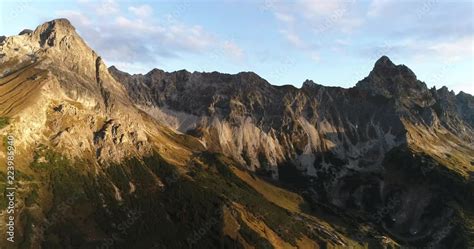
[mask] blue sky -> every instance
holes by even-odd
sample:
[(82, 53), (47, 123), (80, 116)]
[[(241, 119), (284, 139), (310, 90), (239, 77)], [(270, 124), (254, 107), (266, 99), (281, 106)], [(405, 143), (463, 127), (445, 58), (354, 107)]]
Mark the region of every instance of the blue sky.
[(133, 73), (145, 73), (155, 67), (170, 71), (185, 69), (192, 71), (217, 71), (231, 73), (243, 71), (254, 71), (274, 85), (291, 84), (299, 87), (306, 78), (324, 85), (350, 87), (369, 73), (375, 61), (382, 55), (388, 55), (395, 64), (407, 64), (428, 87), (445, 85), (457, 92), (462, 91), (474, 94), (474, 2), (470, 0), (365, 0), (306, 0), (284, 1), (271, 0), (217, 1), (170, 0), (166, 1), (125, 1), (113, 0), (35, 1), (31, 0), (17, 1), (0, 1), (0, 35), (13, 35), (25, 28), (33, 29), (43, 22), (60, 17), (68, 18), (91, 47), (101, 54), (109, 66), (114, 64), (120, 69)]

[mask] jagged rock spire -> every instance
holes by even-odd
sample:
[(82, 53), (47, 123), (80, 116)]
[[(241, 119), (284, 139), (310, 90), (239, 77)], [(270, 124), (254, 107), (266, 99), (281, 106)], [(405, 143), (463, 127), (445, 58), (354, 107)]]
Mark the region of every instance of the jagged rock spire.
[(418, 81), (416, 76), (411, 69), (404, 65), (395, 65), (387, 56), (383, 56), (376, 61), (372, 70), (368, 76), (359, 82), (357, 83), (357, 87), (367, 90), (375, 94), (379, 94), (388, 97), (402, 95), (408, 88), (418, 88), (416, 89), (425, 88), (423, 91), (428, 90), (425, 84)]

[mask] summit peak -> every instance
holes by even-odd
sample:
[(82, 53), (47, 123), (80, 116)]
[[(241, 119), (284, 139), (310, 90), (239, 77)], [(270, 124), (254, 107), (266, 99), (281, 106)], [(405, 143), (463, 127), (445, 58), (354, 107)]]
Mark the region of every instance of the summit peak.
[(423, 92), (427, 91), (425, 84), (418, 81), (416, 76), (411, 69), (404, 65), (397, 65), (392, 62), (389, 57), (384, 55), (376, 61), (372, 70), (366, 78), (358, 82), (356, 86), (376, 94), (380, 94), (388, 97), (391, 96), (399, 96), (409, 94), (408, 89), (418, 89)]
[(60, 19), (55, 19), (45, 23), (37, 27), (33, 33), (33, 36), (37, 37), (41, 46), (53, 46), (59, 41), (65, 37), (65, 36), (76, 35), (75, 29), (68, 19), (62, 18)]
[(392, 62), (388, 56), (384, 55), (383, 55), (376, 61), (375, 66), (376, 67), (396, 67), (396, 65)]
[(64, 18), (57, 18), (59, 19), (54, 19), (50, 21), (43, 24), (42, 26), (45, 25), (56, 29), (75, 30), (74, 26), (71, 23), (68, 19)]
[(392, 62), (389, 57), (385, 56), (380, 57), (375, 63), (373, 69), (369, 75), (369, 77), (375, 77), (388, 78), (401, 77), (411, 81), (416, 81), (416, 76), (411, 69), (404, 65), (397, 65)]

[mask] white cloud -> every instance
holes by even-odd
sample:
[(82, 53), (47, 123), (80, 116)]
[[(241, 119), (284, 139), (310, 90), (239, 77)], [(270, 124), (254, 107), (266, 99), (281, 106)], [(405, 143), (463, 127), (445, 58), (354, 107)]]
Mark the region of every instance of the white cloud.
[(454, 39), (446, 39), (434, 41), (430, 40), (420, 40), (409, 38), (397, 42), (387, 43), (378, 50), (385, 50), (385, 53), (397, 53), (407, 58), (413, 58), (414, 60), (419, 62), (437, 60), (450, 63), (464, 59), (474, 57), (474, 36), (466, 36)]
[(97, 14), (100, 15), (104, 16), (107, 15), (111, 15), (115, 14), (119, 12), (120, 8), (118, 4), (115, 0), (102, 0), (97, 3), (94, 3), (92, 7), (93, 8), (94, 8)]
[(290, 14), (282, 12), (277, 11), (275, 12), (274, 13), (275, 17), (280, 21), (288, 24), (293, 23), (295, 18)]
[(57, 11), (56, 14), (60, 17), (65, 17), (69, 19), (73, 24), (81, 25), (82, 26), (86, 25), (90, 25), (91, 23), (89, 18), (80, 12), (79, 11), (71, 10), (64, 10), (60, 11)]
[(283, 27), (279, 31), (283, 38), (294, 47), (303, 51), (311, 59), (317, 62), (321, 60), (320, 51), (322, 46), (328, 45), (323, 43), (334, 33), (341, 32), (345, 34), (350, 33), (364, 24), (363, 20), (356, 16), (355, 0), (334, 0), (330, 1), (322, 0), (298, 0), (290, 3), (286, 2), (274, 2), (270, 10)]
[(243, 49), (238, 46), (238, 45), (231, 41), (226, 41), (223, 43), (223, 47), (224, 51), (234, 59), (240, 61), (244, 58), (244, 54)]
[(344, 1), (336, 0), (331, 1), (323, 0), (302, 0), (298, 2), (301, 7), (299, 9), (301, 10), (303, 14), (310, 18), (321, 17), (327, 16), (342, 8), (344, 4)]
[(437, 55), (449, 60), (458, 60), (467, 56), (471, 58), (474, 56), (474, 36), (470, 36), (450, 41), (443, 41), (432, 45), (428, 47), (428, 50), (433, 51)]
[(173, 44), (185, 49), (196, 52), (205, 50), (210, 48), (218, 39), (204, 31), (204, 29), (200, 26), (187, 26), (183, 24), (175, 24), (168, 27), (161, 27), (159, 37), (164, 38), (166, 43)]
[(370, 3), (367, 14), (370, 17), (376, 17), (382, 15), (390, 6), (393, 2), (393, 0), (374, 0)]
[(355, 0), (335, 0), (331, 1), (321, 0), (299, 0), (290, 4), (277, 2), (273, 4), (273, 8), (271, 9), (276, 19), (286, 26), (284, 32), (280, 32), (287, 40), (301, 48), (302, 41), (297, 39), (297, 37), (301, 37), (297, 34), (295, 27), (299, 27), (299, 30), (311, 30), (319, 36), (324, 33), (334, 30), (338, 30), (348, 34), (364, 24), (364, 20), (356, 15), (356, 9)]
[(341, 18), (338, 22), (339, 29), (344, 33), (351, 33), (360, 27), (363, 26), (364, 22), (363, 18), (349, 17), (347, 18)]
[[(172, 25), (167, 25), (151, 24), (148, 22), (141, 19), (129, 19), (119, 15), (112, 24), (112, 27), (108, 27), (110, 31), (108, 32), (118, 32), (115, 34), (103, 34), (112, 37), (118, 37), (125, 33), (130, 37), (134, 37), (137, 42), (142, 42), (151, 46), (162, 46), (174, 50), (193, 52), (200, 52), (211, 48), (214, 43), (218, 42), (216, 38), (208, 33), (199, 25), (190, 26), (180, 23), (176, 23)], [(122, 31), (127, 30), (127, 33)]]
[[(57, 14), (70, 20), (86, 41), (108, 61), (123, 65), (127, 64), (127, 68), (140, 68), (144, 65), (152, 65), (158, 63), (160, 58), (177, 57), (185, 53), (204, 54), (219, 50), (231, 60), (240, 60), (244, 58), (244, 52), (236, 43), (223, 40), (208, 32), (202, 27), (198, 25), (187, 25), (177, 20), (172, 23), (163, 24), (158, 22), (151, 16), (152, 12), (151, 7), (143, 5), (137, 6), (125, 6), (124, 9), (134, 13), (131, 17), (121, 13), (119, 8), (114, 7), (115, 2), (110, 0), (101, 1), (103, 7), (100, 14), (107, 14), (107, 16), (100, 15), (96, 12), (87, 11), (91, 6), (86, 3), (81, 10), (66, 10), (58, 11)], [(108, 4), (113, 7), (107, 12), (104, 4)], [(133, 67), (130, 63), (141, 66)]]
[(147, 17), (151, 15), (153, 11), (153, 9), (151, 6), (144, 4), (143, 5), (135, 6), (131, 6), (127, 9), (134, 14), (139, 17)]
[(293, 31), (289, 29), (285, 29), (287, 30), (280, 30), (280, 32), (289, 43), (295, 47), (305, 49), (303, 48), (307, 48), (307, 46), (306, 44), (301, 38), (298, 34)]
[(144, 32), (142, 33), (156, 32), (156, 30), (160, 27), (149, 25), (142, 20), (140, 19), (129, 19), (123, 16), (117, 16), (112, 24), (116, 26), (117, 27), (122, 28), (122, 30), (126, 30), (129, 32), (137, 33)]
[(355, 14), (356, 5), (354, 4), (355, 0), (335, 0), (337, 1), (305, 0), (299, 9), (303, 12), (306, 17), (308, 22), (313, 26), (315, 31), (319, 34), (334, 30), (339, 30), (348, 34), (363, 24), (363, 20)]

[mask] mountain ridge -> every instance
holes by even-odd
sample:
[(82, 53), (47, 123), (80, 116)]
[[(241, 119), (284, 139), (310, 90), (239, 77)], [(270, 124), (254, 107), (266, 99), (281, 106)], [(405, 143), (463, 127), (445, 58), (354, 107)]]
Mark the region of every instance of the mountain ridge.
[[(148, 103), (154, 102), (158, 105), (175, 105), (174, 101), (166, 103), (166, 96), (151, 96), (156, 89), (151, 89), (154, 83), (167, 84), (167, 80), (173, 85), (173, 77), (181, 77), (184, 82), (191, 80), (192, 77), (197, 78), (205, 78), (209, 81), (218, 81), (220, 86), (229, 88), (224, 95), (233, 91), (242, 91), (239, 89), (251, 89), (251, 91), (262, 91), (259, 98), (272, 98), (272, 102), (277, 102), (282, 100), (285, 90), (278, 89), (286, 89), (294, 94), (308, 94), (312, 95), (316, 92), (323, 94), (322, 88), (331, 91), (341, 91), (346, 93), (367, 94), (388, 98), (395, 97), (396, 105), (399, 111), (409, 114), (411, 108), (418, 106), (422, 108), (428, 108), (433, 105), (436, 101), (433, 96), (436, 90), (429, 90), (424, 83), (417, 80), (412, 71), (405, 66), (396, 66), (386, 57), (382, 57), (376, 63), (374, 69), (368, 77), (351, 88), (327, 87), (306, 81), (301, 88), (293, 88), (277, 87), (272, 85), (260, 78), (255, 78), (249, 85), (247, 81), (240, 85), (238, 77), (239, 73), (234, 75), (214, 73), (200, 73), (196, 72), (192, 73), (180, 71), (169, 73), (162, 71), (153, 78), (149, 73), (145, 75), (123, 75), (130, 77), (134, 83), (129, 83), (133, 85), (129, 90), (139, 103), (143, 100)], [(408, 78), (402, 78), (402, 83), (388, 81), (384, 78), (380, 79), (375, 78), (371, 75), (377, 74), (377, 70), (382, 70), (380, 64), (388, 65), (395, 77), (399, 77), (400, 73), (407, 73)], [(144, 81), (148, 90), (141, 99), (140, 92), (133, 91), (140, 85), (139, 81)], [(195, 110), (187, 110), (194, 115), (211, 115), (213, 114), (203, 109), (198, 114)], [(114, 67), (112, 74), (120, 78), (119, 81), (123, 83), (128, 81), (120, 76), (120, 72)], [(467, 110), (457, 114), (459, 116), (467, 116), (472, 110), (472, 106), (469, 110), (469, 105), (464, 105)], [(203, 95), (212, 93), (215, 86), (209, 83), (209, 87)], [(211, 99), (208, 98), (205, 103), (198, 104), (198, 106), (206, 106), (211, 104)], [(215, 95), (210, 97), (219, 99), (221, 89), (216, 91)], [(194, 98), (191, 96), (187, 96), (180, 100), (182, 102)], [(178, 111), (186, 111), (186, 107), (177, 107)], [(451, 102), (460, 102), (458, 97)], [(473, 98), (469, 95), (465, 95), (468, 100)], [(178, 92), (171, 92), (170, 94), (180, 95)], [(381, 87), (377, 82), (381, 82), (385, 84)], [(229, 105), (231, 101), (224, 104), (232, 109)], [(460, 103), (451, 103), (456, 106), (460, 106)], [(255, 79), (264, 83), (255, 83)], [(265, 88), (258, 88), (261, 84)], [(196, 86), (195, 90), (200, 91)], [(225, 112), (230, 113), (231, 109)], [(427, 119), (430, 119), (428, 112)], [(240, 99), (240, 95), (235, 97)], [(268, 105), (261, 102), (259, 104)], [(391, 89), (394, 84), (396, 87)], [(407, 94), (411, 94), (409, 98)], [(456, 109), (464, 109), (460, 107)], [(161, 77), (163, 81), (160, 82)]]
[[(293, 87), (297, 89), (302, 89), (305, 85), (309, 86), (314, 85), (322, 86), (328, 88), (337, 88), (348, 89), (356, 87), (358, 82), (356, 82), (353, 86), (347, 87), (327, 85), (320, 84), (315, 82), (311, 79), (306, 79), (299, 88), (293, 84), (289, 84), (277, 85), (272, 84), (267, 80), (260, 76), (257, 72), (251, 71), (243, 71), (235, 73), (227, 73), (215, 71), (208, 71), (210, 72), (202, 71), (193, 71), (193, 72), (183, 69), (172, 71), (164, 71), (163, 69), (157, 68), (150, 69), (148, 72), (142, 73), (134, 73), (132, 74), (120, 69), (116, 65), (112, 65), (107, 69), (119, 73), (123, 73), (127, 74), (131, 76), (145, 76), (150, 74), (156, 71), (163, 73), (173, 73), (182, 72), (191, 74), (196, 73), (209, 74), (216, 73), (231, 76), (235, 76), (241, 74), (255, 74), (260, 78), (267, 82), (274, 87)], [(390, 59), (387, 55), (381, 55), (380, 59), (377, 59), (374, 65), (374, 69), (376, 68), (377, 62), (382, 61), (388, 60), (395, 68), (399, 67), (410, 70), (408, 72), (416, 78), (416, 76), (410, 68), (403, 64), (399, 65), (395, 65)], [(439, 90), (442, 89), (446, 89), (450, 92), (454, 92), (453, 90), (449, 90), (448, 86), (442, 86), (437, 89), (435, 85), (430, 89), (435, 89)], [(473, 95), (464, 91), (460, 90), (458, 94), (454, 95), (466, 95), (471, 98)]]

